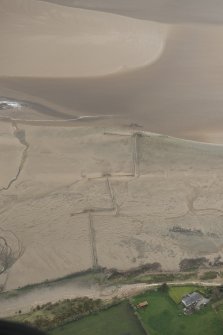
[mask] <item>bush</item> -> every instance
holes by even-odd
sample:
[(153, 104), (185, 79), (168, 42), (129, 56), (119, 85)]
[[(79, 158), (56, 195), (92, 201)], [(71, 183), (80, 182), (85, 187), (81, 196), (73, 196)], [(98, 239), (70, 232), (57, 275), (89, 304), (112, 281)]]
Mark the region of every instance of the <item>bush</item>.
[(218, 273), (214, 271), (210, 271), (205, 273), (199, 278), (203, 280), (215, 279), (217, 277)]

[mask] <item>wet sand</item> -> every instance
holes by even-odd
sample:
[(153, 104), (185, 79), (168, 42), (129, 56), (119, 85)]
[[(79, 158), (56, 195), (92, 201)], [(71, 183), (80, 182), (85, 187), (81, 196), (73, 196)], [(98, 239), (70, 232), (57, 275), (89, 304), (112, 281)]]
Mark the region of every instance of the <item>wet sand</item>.
[(0, 71), (0, 76), (21, 77), (77, 77), (100, 76), (136, 68), (155, 62), (162, 53), (168, 31), (167, 25), (147, 20), (140, 20), (113, 14), (65, 7), (34, 0), (18, 0), (11, 2), (7, 0), (1, 0), (0, 14), (1, 20), (0, 38), (1, 42)]
[[(37, 0), (0, 0), (2, 15), (0, 35), (4, 47), (0, 57), (0, 98), (24, 102), (25, 108), (0, 111), (0, 125), (1, 181), (0, 200), (1, 234), (7, 238), (14, 253), (13, 263), (1, 283), (6, 291), (32, 283), (54, 279), (72, 273), (100, 267), (128, 269), (157, 261), (165, 271), (178, 271), (181, 260), (187, 258), (206, 257), (210, 261), (223, 256), (222, 240), (223, 234), (221, 218), (223, 211), (222, 191), (223, 179), (222, 171), (223, 147), (173, 139), (161, 134), (207, 142), (223, 143), (222, 125), (223, 121), (223, 26), (220, 21), (218, 2), (199, 1), (183, 3), (179, 6), (176, 1), (141, 0), (142, 7), (135, 1), (108, 2), (90, 1), (67, 1), (68, 5), (84, 7), (95, 11), (60, 6)], [(210, 7), (214, 10), (208, 14)]]
[[(67, 55), (62, 55), (60, 68), (57, 62), (60, 58), (52, 57), (52, 65), (48, 56), (44, 60), (44, 68), (36, 68), (37, 60), (33, 59), (33, 69), (27, 69), (24, 62), (24, 73), (19, 66), (14, 73), (10, 70), (7, 77), (2, 61), (0, 61), (3, 71), (0, 77), (0, 95), (29, 101), (37, 111), (58, 119), (72, 119), (80, 116), (113, 115), (115, 121), (121, 125), (133, 123), (142, 124), (145, 130), (193, 140), (217, 143), (223, 143), (222, 127), (223, 119), (223, 27), (219, 22), (219, 8), (207, 0), (199, 12), (199, 1), (178, 5), (172, 1), (141, 1), (142, 7), (138, 6), (134, 1), (111, 4), (105, 1), (89, 1), (78, 2), (74, 0), (63, 3), (73, 6), (94, 9), (94, 11), (81, 10), (80, 15), (88, 24), (85, 31), (81, 20), (71, 27), (79, 27), (68, 43), (77, 39), (79, 44), (74, 45), (73, 53), (81, 43), (80, 38), (85, 36), (93, 27), (95, 32), (106, 22), (106, 13), (102, 13), (105, 9), (116, 14), (108, 14), (109, 26), (96, 44), (96, 35), (89, 36), (89, 53), (83, 57), (81, 70), (80, 65), (80, 58), (74, 58), (72, 64), (68, 47)], [(47, 25), (46, 18), (52, 14), (54, 19), (49, 22), (50, 30), (58, 19), (65, 35), (71, 26), (71, 18), (68, 7), (55, 5), (44, 1), (39, 1), (29, 8), (26, 0), (16, 0), (18, 10), (18, 4), (24, 3), (25, 12), (16, 16), (8, 1), (1, 0), (8, 12), (12, 12), (2, 24), (2, 35), (11, 36), (10, 44), (16, 36), (33, 24), (29, 37), (35, 36), (36, 47), (44, 44)], [(141, 48), (141, 52), (131, 54), (129, 47), (134, 50), (137, 38), (145, 42), (144, 28), (149, 40), (158, 29), (151, 20), (165, 22), (168, 32), (163, 41), (163, 50), (150, 65), (141, 66), (151, 58), (150, 49)], [(106, 39), (112, 31), (112, 19), (118, 24), (120, 35), (108, 54), (106, 50)], [(17, 61), (21, 62), (21, 54), (29, 55), (30, 51), (25, 51), (18, 45), (13, 49), (12, 44), (8, 50), (15, 51), (9, 56), (14, 69)], [(128, 59), (122, 60), (124, 55), (119, 48), (122, 43), (120, 38), (130, 38), (127, 49)], [(116, 68), (118, 58), (113, 62), (113, 56), (121, 55), (120, 64), (124, 65), (112, 74), (105, 74)], [(134, 29), (139, 27), (132, 40), (127, 30), (132, 24)], [(48, 14), (42, 18), (42, 5), (48, 9)], [(72, 8), (75, 21), (78, 16), (78, 8)], [(137, 20), (131, 18), (130, 24), (127, 18), (119, 15), (137, 16)], [(19, 32), (13, 33), (9, 28), (19, 26)], [(87, 78), (85, 68), (94, 70)], [(143, 12), (147, 21), (138, 20)], [(100, 59), (92, 63), (92, 54)], [(57, 70), (52, 77), (53, 66), (57, 66)], [(32, 14), (26, 22), (26, 12)], [(61, 52), (60, 43), (55, 48)], [(124, 67), (125, 62), (132, 65)], [(29, 77), (24, 75), (30, 70)], [(11, 19), (17, 17), (16, 23)], [(43, 49), (40, 58), (44, 57)], [(101, 57), (105, 57), (102, 65)], [(99, 71), (100, 63), (103, 69)], [(98, 42), (100, 47), (95, 49)], [(208, 12), (211, 5), (212, 11)], [(69, 19), (66, 26), (67, 16)], [(43, 70), (48, 66), (47, 71)]]
[[(10, 97), (10, 90), (17, 91), (18, 97), (21, 91), (26, 94), (29, 99), (40, 99), (43, 104), (54, 104), (60, 112), (71, 116), (84, 115), (112, 115), (121, 117), (122, 121), (128, 123), (135, 122), (143, 125), (145, 129), (153, 132), (166, 134), (178, 137), (217, 143), (222, 143), (223, 103), (223, 56), (223, 27), (219, 26), (189, 25), (178, 25), (171, 29), (171, 34), (161, 57), (155, 64), (132, 71), (107, 76), (83, 78), (0, 78), (0, 88), (3, 92), (6, 86)], [(12, 96), (16, 96), (13, 91)]]
[(74, 7), (99, 11), (108, 12), (135, 18), (170, 23), (185, 23), (187, 22), (193, 23), (201, 22), (211, 24), (223, 24), (223, 19), (222, 15), (223, 7), (223, 3), (218, 0), (189, 0), (185, 1), (171, 0), (115, 0), (111, 1), (109, 0), (41, 0), (41, 1), (50, 3), (59, 4), (65, 6)]
[[(100, 268), (126, 270), (146, 264), (158, 263), (163, 271), (178, 271), (181, 260), (202, 257), (206, 257), (210, 263), (219, 258), (223, 259), (223, 249), (222, 245), (223, 231), (222, 223), (223, 203), (222, 197), (223, 181), (222, 167), (223, 161), (223, 146), (206, 144), (176, 139), (150, 133), (136, 131), (131, 127), (117, 128), (81, 125), (73, 127), (35, 125), (26, 125), (14, 122), (10, 125), (0, 122), (1, 181), (0, 190), (0, 234), (7, 242), (13, 253), (12, 263), (6, 274), (0, 275), (0, 283), (5, 290), (9, 290), (66, 276), (70, 274)], [(1, 266), (5, 266), (4, 259), (0, 258)]]

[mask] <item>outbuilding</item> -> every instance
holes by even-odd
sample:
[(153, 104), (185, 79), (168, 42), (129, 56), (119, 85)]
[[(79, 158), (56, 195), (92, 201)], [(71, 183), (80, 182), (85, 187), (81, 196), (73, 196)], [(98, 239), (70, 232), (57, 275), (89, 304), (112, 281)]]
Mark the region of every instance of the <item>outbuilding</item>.
[(148, 301), (144, 301), (142, 302), (137, 304), (137, 308), (144, 308), (148, 306)]

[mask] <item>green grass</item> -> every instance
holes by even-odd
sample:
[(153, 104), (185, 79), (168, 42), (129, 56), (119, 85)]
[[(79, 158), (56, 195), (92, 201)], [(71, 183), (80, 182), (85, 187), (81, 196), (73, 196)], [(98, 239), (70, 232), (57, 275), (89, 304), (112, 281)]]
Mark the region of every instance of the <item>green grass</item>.
[(82, 319), (57, 328), (49, 332), (49, 334), (54, 335), (73, 335), (75, 334), (82, 335), (144, 335), (145, 334), (139, 322), (134, 314), (132, 309), (126, 301), (125, 302), (94, 315), (89, 316)]
[(157, 274), (155, 275), (151, 274), (149, 275), (142, 275), (137, 277), (138, 281), (146, 282), (151, 283), (157, 283), (168, 282), (176, 280), (176, 278), (175, 274)]
[(189, 293), (193, 292), (194, 291), (204, 292), (203, 288), (201, 287), (190, 285), (186, 286), (182, 286), (170, 287), (169, 290), (169, 295), (173, 301), (177, 304), (179, 304), (184, 296)]
[(167, 282), (182, 281), (186, 280), (195, 279), (197, 278), (197, 274), (195, 272), (185, 273), (160, 273), (154, 274), (144, 272), (146, 273), (135, 274), (131, 274), (120, 276), (114, 279), (113, 277), (112, 281), (118, 283), (136, 283), (140, 282), (147, 283), (162, 283)]
[(218, 274), (218, 272), (214, 271), (210, 271), (205, 273), (199, 278), (203, 280), (208, 280), (217, 278)]
[(24, 323), (35, 324), (35, 321), (39, 318), (43, 318), (50, 321), (54, 319), (54, 315), (50, 312), (45, 312), (47, 311), (39, 310), (41, 311), (37, 311), (24, 314), (18, 314), (8, 319), (17, 322)]
[(134, 305), (143, 300), (148, 300), (149, 306), (142, 310), (138, 310), (138, 313), (146, 329), (150, 335), (219, 335), (223, 335), (223, 305), (219, 307), (219, 311), (212, 309), (211, 305), (192, 315), (185, 316), (182, 312), (182, 306), (176, 305), (167, 292), (163, 293), (159, 291), (151, 291), (132, 299)]
[(18, 313), (9, 319), (14, 321), (26, 323), (37, 327), (44, 330), (51, 329), (52, 327), (56, 327), (71, 320), (80, 319), (81, 316), (84, 316), (94, 312), (96, 312), (106, 307), (104, 303), (99, 299), (95, 300), (85, 297), (81, 298), (71, 299), (67, 299), (53, 303), (48, 303), (37, 307), (29, 312), (24, 314)]

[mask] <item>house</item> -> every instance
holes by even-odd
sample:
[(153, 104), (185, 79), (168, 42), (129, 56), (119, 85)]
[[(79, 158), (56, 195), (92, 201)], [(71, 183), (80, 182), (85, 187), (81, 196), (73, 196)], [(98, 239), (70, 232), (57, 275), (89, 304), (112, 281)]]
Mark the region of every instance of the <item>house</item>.
[(193, 292), (193, 293), (186, 295), (182, 300), (182, 304), (186, 307), (184, 308), (189, 308), (194, 307), (201, 301), (203, 300), (203, 296), (199, 293), (197, 292)]
[(146, 301), (144, 301), (142, 302), (138, 304), (137, 303), (137, 308), (144, 308), (148, 306), (148, 302)]

